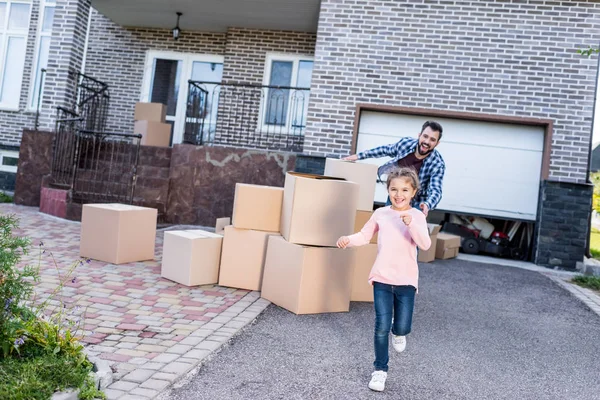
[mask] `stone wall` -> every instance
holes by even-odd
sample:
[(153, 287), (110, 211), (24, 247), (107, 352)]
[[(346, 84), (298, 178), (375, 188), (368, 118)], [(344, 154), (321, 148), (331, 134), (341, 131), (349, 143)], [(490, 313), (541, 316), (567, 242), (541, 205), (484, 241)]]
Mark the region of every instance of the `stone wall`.
[(14, 199), (15, 204), (30, 206), (40, 206), (40, 195), (43, 177), (51, 173), (52, 144), (54, 133), (50, 132), (40, 132), (24, 130), (22, 135), (16, 179)]

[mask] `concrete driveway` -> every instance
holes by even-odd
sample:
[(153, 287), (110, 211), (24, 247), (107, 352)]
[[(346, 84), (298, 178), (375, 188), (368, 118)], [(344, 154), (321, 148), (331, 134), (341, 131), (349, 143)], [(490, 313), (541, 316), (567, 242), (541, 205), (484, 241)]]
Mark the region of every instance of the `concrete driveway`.
[(409, 337), (407, 350), (401, 354), (391, 353), (387, 387), (384, 393), (373, 393), (366, 387), (373, 367), (372, 336), (374, 315), (371, 304), (353, 303), (349, 313), (305, 316), (296, 316), (271, 304), (256, 323), (234, 339), (232, 343), (204, 365), (195, 376), (162, 398), (176, 399), (464, 399), (598, 399), (600, 395), (600, 318), (548, 278), (536, 272), (457, 260), (447, 260), (421, 266), (421, 285), (416, 304), (413, 332)]

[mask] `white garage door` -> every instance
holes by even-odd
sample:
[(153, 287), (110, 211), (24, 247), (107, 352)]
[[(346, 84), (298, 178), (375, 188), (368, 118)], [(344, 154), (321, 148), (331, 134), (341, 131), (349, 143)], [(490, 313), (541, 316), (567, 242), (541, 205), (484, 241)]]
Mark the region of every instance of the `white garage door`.
[[(357, 144), (357, 152), (396, 142), (401, 137), (408, 136), (416, 138), (426, 120), (433, 119), (441, 123), (444, 130), (442, 139), (437, 148), (446, 162), (446, 171), (443, 186), (443, 197), (437, 209), (443, 211), (513, 219), (536, 220), (544, 140), (544, 128), (540, 126), (529, 126), (501, 123), (439, 118), (429, 118), (424, 116), (364, 111), (361, 114)], [(378, 184), (375, 201), (384, 203), (387, 198), (385, 184)], [(386, 158), (364, 160), (365, 162), (381, 165), (390, 159)]]

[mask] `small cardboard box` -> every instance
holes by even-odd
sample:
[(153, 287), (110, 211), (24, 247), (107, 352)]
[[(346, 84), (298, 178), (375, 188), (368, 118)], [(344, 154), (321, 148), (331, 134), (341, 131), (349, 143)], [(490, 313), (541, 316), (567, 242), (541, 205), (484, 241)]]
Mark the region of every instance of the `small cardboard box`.
[(335, 159), (327, 158), (325, 166), (324, 175), (334, 177), (343, 178), (348, 181), (354, 182), (359, 185), (359, 196), (357, 209), (365, 211), (373, 211), (373, 207), (375, 195), (377, 178), (377, 165), (360, 162), (353, 162), (343, 161), (339, 159)]
[(161, 269), (161, 276), (172, 281), (188, 286), (193, 286), (207, 284), (216, 284), (218, 280), (222, 241), (223, 237), (217, 234), (200, 230), (190, 230), (186, 231), (165, 231), (164, 238), (163, 257)]
[(236, 183), (233, 211), (232, 223), (235, 228), (257, 230), (272, 232), (279, 232), (280, 226), (281, 212), (283, 200), (283, 188)]
[(115, 264), (120, 264), (138, 261), (153, 260), (154, 255), (156, 235), (157, 209), (114, 203), (112, 204), (84, 204), (82, 210), (80, 249), (80, 256)]
[(425, 251), (421, 249), (418, 250), (418, 262), (430, 262), (434, 260), (436, 253), (436, 249), (437, 235), (441, 228), (441, 225), (433, 224), (428, 224), (428, 228), (430, 236), (431, 241), (431, 245), (429, 249)]
[(261, 289), (262, 283), (264, 265), (269, 237), (273, 235), (280, 236), (279, 233), (252, 230), (240, 229), (230, 226), (225, 227), (218, 284), (222, 286), (256, 291)]
[(349, 307), (352, 285), (354, 261), (354, 252), (347, 249), (303, 246), (291, 243), (278, 236), (270, 236), (265, 265), (261, 296), (275, 304), (296, 314), (309, 314), (339, 312), (349, 312)]
[(368, 302), (374, 302), (373, 286), (367, 281), (376, 259), (378, 250), (377, 244), (368, 244), (352, 249), (355, 252), (354, 257), (354, 263), (353, 282), (351, 296), (351, 301)]
[(144, 121), (142, 120), (165, 123), (166, 119), (167, 107), (161, 103), (155, 103), (139, 102), (135, 104), (134, 121)]
[(224, 218), (220, 218), (216, 219), (215, 229), (215, 233), (223, 235), (225, 227), (231, 224), (231, 218), (227, 217), (222, 217)]
[(141, 121), (136, 121), (134, 125), (134, 134), (141, 134), (142, 136), (140, 144), (146, 146), (169, 147), (171, 135), (171, 124), (166, 123), (143, 120)]
[[(356, 217), (354, 231), (353, 233), (356, 233), (360, 231), (368, 221), (371, 217), (373, 213), (373, 211), (364, 211), (358, 210), (356, 213)], [(370, 242), (370, 243), (375, 244), (377, 243), (378, 233), (376, 232), (373, 236)]]
[(457, 257), (461, 243), (461, 237), (443, 232), (439, 232), (437, 235), (436, 248), (436, 259), (448, 259)]
[(280, 232), (287, 241), (298, 244), (335, 247), (339, 237), (352, 234), (354, 229), (357, 206), (359, 188), (358, 184), (341, 179), (317, 175), (288, 172), (286, 176), (284, 190)]

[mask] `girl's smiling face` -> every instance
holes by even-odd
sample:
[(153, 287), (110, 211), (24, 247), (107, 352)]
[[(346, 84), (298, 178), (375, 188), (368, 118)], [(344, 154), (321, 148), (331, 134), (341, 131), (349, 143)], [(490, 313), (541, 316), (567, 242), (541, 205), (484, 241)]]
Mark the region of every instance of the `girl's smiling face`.
[(416, 188), (414, 188), (410, 179), (403, 177), (393, 178), (390, 184), (388, 189), (388, 193), (394, 209), (404, 210), (410, 209), (411, 205), (410, 206), (411, 199), (415, 196), (416, 192)]

